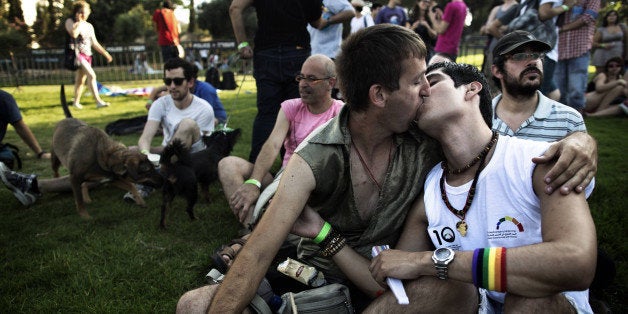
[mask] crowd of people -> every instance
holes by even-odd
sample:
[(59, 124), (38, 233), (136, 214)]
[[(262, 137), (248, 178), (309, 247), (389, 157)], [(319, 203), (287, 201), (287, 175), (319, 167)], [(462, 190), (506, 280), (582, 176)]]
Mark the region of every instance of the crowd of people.
[[(303, 0), (297, 7), (287, 0), (233, 0), (229, 12), (241, 59), (253, 59), (257, 93), (257, 108), (248, 160), (230, 155), (218, 164), (219, 179), (230, 208), (247, 235), (218, 249), (212, 257), (215, 267), (226, 274), (223, 281), (186, 292), (178, 301), (177, 312), (243, 312), (252, 301), (279, 249), (324, 273), (327, 284), (338, 283), (349, 287), (350, 301), (357, 312), (408, 311), (468, 311), (489, 313), (513, 310), (592, 313), (587, 290), (596, 273), (597, 238), (587, 201), (595, 185), (597, 145), (587, 132), (583, 117), (628, 114), (625, 65), (627, 33), (616, 10), (606, 13), (601, 28), (595, 29), (600, 0), (505, 1), (494, 8), (481, 32), (490, 35), (483, 69), (456, 62), (468, 8), (463, 0), (452, 0), (442, 7), (436, 1), (418, 0), (412, 8), (404, 8), (399, 0), (390, 0), (380, 7), (371, 6), (371, 16), (362, 10), (369, 5), (361, 0)], [(175, 137), (193, 151), (205, 148), (201, 138), (227, 118), (214, 89), (207, 98), (196, 93), (205, 87), (197, 79), (197, 67), (174, 55), (178, 39), (163, 45), (165, 84), (151, 96), (148, 120), (136, 149), (146, 154), (157, 154)], [(24, 205), (32, 205), (43, 192), (58, 192), (68, 187), (64, 178), (43, 179), (13, 171), (0, 162), (0, 178)], [(536, 10), (539, 19), (552, 24), (546, 35), (516, 28), (529, 10)], [(400, 306), (386, 283), (386, 277), (403, 279), (411, 305)], [(242, 12), (255, 6), (259, 26), (253, 43), (248, 43)], [(590, 59), (598, 71), (592, 81), (593, 89), (585, 94)], [(157, 147), (149, 146), (158, 128), (164, 129), (164, 141)], [(31, 136), (24, 137), (39, 157), (47, 157)], [(391, 248), (372, 258), (371, 248), (383, 245)], [(269, 172), (278, 155), (283, 161), (278, 173)], [(285, 279), (270, 282), (277, 291), (284, 291)], [(343, 39), (343, 22), (351, 25), (351, 35)], [(79, 22), (67, 21), (69, 33)], [(7, 123), (17, 123), (19, 115)]]

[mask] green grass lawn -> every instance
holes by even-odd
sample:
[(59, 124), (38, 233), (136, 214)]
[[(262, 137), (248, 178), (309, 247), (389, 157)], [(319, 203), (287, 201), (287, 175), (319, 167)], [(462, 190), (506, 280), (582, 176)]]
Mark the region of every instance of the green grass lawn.
[[(143, 313), (173, 312), (178, 298), (184, 292), (205, 283), (204, 276), (210, 268), (210, 256), (217, 247), (236, 236), (239, 226), (230, 211), (218, 183), (211, 187), (212, 204), (200, 202), (194, 207), (199, 220), (190, 222), (185, 212), (183, 199), (177, 197), (173, 211), (168, 214), (169, 229), (158, 230), (161, 201), (160, 192), (155, 193), (148, 198), (146, 208), (123, 202), (124, 192), (113, 187), (102, 187), (91, 192), (94, 202), (86, 207), (94, 219), (85, 222), (77, 215), (72, 194), (46, 194), (31, 208), (23, 208), (7, 189), (0, 188), (1, 213), (0, 228), (1, 253), (0, 306), (3, 312), (80, 312), (84, 313), (123, 312)], [(627, 246), (625, 233), (628, 222), (624, 212), (627, 208), (625, 198), (627, 169), (624, 158), (628, 129), (625, 118), (587, 119), (587, 126), (599, 144), (599, 169), (596, 189), (589, 201), (596, 224), (600, 246), (614, 258), (619, 270), (614, 285), (602, 293), (615, 312), (627, 309), (626, 294), (628, 278), (626, 267)], [(45, 149), (49, 150), (53, 127), (63, 116), (59, 101), (59, 86), (28, 86), (20, 89), (6, 88), (17, 100), (25, 119)], [(253, 118), (256, 112), (254, 80), (248, 76), (236, 101), (236, 91), (222, 91), (220, 96), (230, 117), (229, 127), (242, 128), (242, 136), (232, 154), (248, 158)], [(93, 99), (87, 95), (82, 98), (83, 110), (73, 110), (74, 116), (100, 128), (115, 120), (146, 114), (144, 98), (135, 96), (105, 97), (112, 105), (104, 109), (96, 109)], [(52, 174), (49, 162), (37, 159), (10, 127), (5, 140), (18, 146), (25, 165), (21, 171), (40, 174), (40, 178), (49, 178)], [(119, 83), (122, 89), (157, 85), (160, 81)], [(136, 145), (139, 134), (114, 137), (127, 145)], [(65, 86), (69, 101), (72, 96), (72, 86)], [(236, 77), (239, 85), (242, 78)], [(156, 137), (155, 144), (162, 140)]]

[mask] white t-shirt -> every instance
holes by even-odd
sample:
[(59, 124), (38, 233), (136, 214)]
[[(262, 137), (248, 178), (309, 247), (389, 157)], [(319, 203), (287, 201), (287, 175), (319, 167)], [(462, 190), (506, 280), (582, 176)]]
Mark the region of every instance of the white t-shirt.
[(160, 122), (163, 129), (164, 137), (161, 145), (166, 146), (170, 141), (180, 121), (185, 118), (193, 119), (198, 125), (202, 134), (207, 133), (211, 133), (214, 129), (214, 114), (213, 109), (208, 102), (196, 96), (192, 95), (193, 99), (190, 106), (182, 110), (178, 109), (175, 105), (171, 95), (166, 95), (156, 100), (150, 108), (148, 115), (148, 120)]
[(372, 26), (374, 25), (374, 21), (371, 15), (369, 14), (365, 14), (367, 15), (363, 15), (360, 17), (353, 17), (350, 24), (351, 28), (350, 33), (354, 33), (361, 29), (367, 27)]

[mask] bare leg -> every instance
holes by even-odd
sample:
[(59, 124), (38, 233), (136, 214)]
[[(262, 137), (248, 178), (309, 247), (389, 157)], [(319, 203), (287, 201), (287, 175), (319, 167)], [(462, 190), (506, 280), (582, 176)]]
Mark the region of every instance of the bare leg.
[(396, 300), (393, 294), (389, 291), (373, 301), (370, 305), (363, 313), (472, 313), (477, 313), (478, 309), (478, 294), (477, 289), (473, 285), (451, 280), (442, 280), (429, 276), (424, 276), (405, 284), (405, 289), (410, 300), (410, 305), (399, 305)]
[(509, 294), (507, 294), (505, 299), (504, 308), (504, 312), (509, 313), (576, 313), (576, 309), (571, 304), (563, 294), (557, 294), (549, 297), (541, 298), (527, 298)]
[(194, 120), (185, 118), (187, 119), (182, 119), (179, 123), (175, 132), (173, 135), (172, 139), (179, 139), (183, 143), (185, 147), (189, 148), (200, 139), (200, 128)]
[[(56, 178), (44, 179), (38, 179), (38, 188), (40, 192), (45, 193), (57, 193), (72, 192), (72, 188), (69, 177), (70, 176), (66, 175), (61, 177)], [(91, 189), (101, 184), (98, 182), (88, 182), (87, 185), (88, 189)]]
[(606, 92), (603, 97), (597, 110), (598, 111), (604, 110), (610, 107), (611, 102), (618, 97), (624, 94), (624, 90), (623, 92), (624, 87), (622, 86), (617, 86), (612, 89), (611, 90)]
[(97, 81), (96, 74), (90, 64), (84, 61), (83, 60), (81, 69), (84, 71), (87, 78), (87, 85), (90, 90), (92, 93), (94, 98), (97, 103), (97, 104), (104, 103), (104, 101), (100, 98), (97, 85)]
[(188, 314), (195, 313), (206, 313), (208, 309), (212, 299), (219, 285), (208, 285), (187, 292), (181, 296), (177, 304), (176, 313), (184, 313)]
[(595, 112), (588, 115), (590, 117), (602, 117), (615, 116), (622, 115), (624, 112), (620, 107), (619, 105), (615, 106), (610, 106), (610, 107), (603, 110), (599, 110)]
[(83, 91), (86, 78), (86, 74), (83, 68), (84, 67), (79, 67), (76, 72), (74, 90), (74, 99), (73, 106), (74, 106), (79, 109), (83, 107), (80, 104), (80, 100)]
[[(197, 314), (195, 313), (202, 314), (207, 313), (209, 307), (219, 285), (208, 285), (189, 291), (182, 295), (177, 304), (176, 311), (177, 314)], [(247, 308), (242, 313), (253, 313)]]

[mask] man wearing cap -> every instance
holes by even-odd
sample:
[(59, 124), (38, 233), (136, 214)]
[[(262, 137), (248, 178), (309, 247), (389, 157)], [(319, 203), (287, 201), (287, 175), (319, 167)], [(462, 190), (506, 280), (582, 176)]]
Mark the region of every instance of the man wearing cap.
[(553, 141), (561, 139), (570, 133), (577, 131), (587, 132), (582, 116), (574, 109), (546, 97), (539, 90), (543, 80), (543, 56), (552, 49), (547, 43), (538, 40), (532, 35), (525, 31), (514, 31), (502, 37), (496, 45), (493, 51), (493, 60), (492, 71), (494, 83), (501, 88), (503, 94), (496, 96), (493, 100), (493, 129), (504, 135), (512, 136), (540, 141)]

